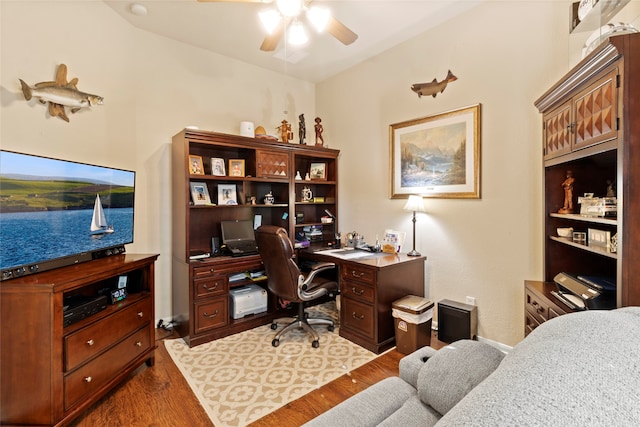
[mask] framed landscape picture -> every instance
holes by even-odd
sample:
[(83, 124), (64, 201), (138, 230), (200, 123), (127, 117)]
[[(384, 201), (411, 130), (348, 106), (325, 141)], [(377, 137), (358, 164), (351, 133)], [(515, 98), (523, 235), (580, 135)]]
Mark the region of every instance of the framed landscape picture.
[(390, 125), (390, 149), (391, 155), (390, 176), (390, 198), (406, 198), (413, 194), (429, 197), (452, 198), (480, 198), (480, 130), (481, 104), (476, 104), (471, 106), (434, 115)]
[(212, 204), (206, 183), (202, 182), (190, 182), (190, 186), (192, 199), (194, 205), (210, 205)]

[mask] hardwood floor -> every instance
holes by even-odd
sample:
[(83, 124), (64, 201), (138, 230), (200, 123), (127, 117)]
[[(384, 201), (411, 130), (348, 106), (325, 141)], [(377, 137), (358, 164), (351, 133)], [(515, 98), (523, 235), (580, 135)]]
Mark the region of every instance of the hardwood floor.
[[(176, 338), (170, 333), (160, 330), (156, 332), (158, 345), (155, 355), (155, 365), (151, 369), (143, 365), (133, 373), (130, 378), (104, 397), (71, 424), (73, 427), (113, 426), (142, 427), (214, 426), (171, 358), (161, 340), (168, 338)], [(276, 411), (251, 424), (252, 427), (292, 427), (300, 425), (371, 385), (387, 377), (398, 375), (398, 362), (404, 355), (394, 349), (380, 356), (371, 362), (288, 404)], [(434, 332), (431, 339), (431, 347), (440, 348), (447, 344), (437, 340), (437, 336)]]

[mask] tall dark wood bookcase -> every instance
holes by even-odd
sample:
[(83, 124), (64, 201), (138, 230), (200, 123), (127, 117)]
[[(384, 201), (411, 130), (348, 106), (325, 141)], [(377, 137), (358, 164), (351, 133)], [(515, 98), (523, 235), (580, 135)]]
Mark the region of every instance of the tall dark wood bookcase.
[[(267, 312), (235, 320), (229, 311), (230, 301), (229, 292), (232, 288), (252, 283), (251, 279), (230, 281), (230, 277), (240, 273), (259, 270), (263, 267), (259, 255), (239, 257), (216, 256), (199, 260), (190, 260), (190, 254), (194, 251), (212, 252), (212, 237), (221, 240), (220, 222), (227, 220), (254, 220), (258, 215), (262, 224), (284, 226), (293, 242), (296, 233), (316, 229), (318, 233), (312, 245), (325, 246), (333, 242), (337, 229), (337, 220), (326, 224), (327, 210), (338, 217), (338, 150), (297, 144), (288, 144), (261, 139), (204, 131), (185, 129), (173, 137), (172, 148), (173, 296), (173, 310), (178, 332), (192, 346), (268, 323), (281, 313), (275, 297), (269, 294)], [(195, 182), (206, 187), (213, 205), (194, 205), (191, 195), (191, 184)], [(238, 204), (228, 205), (218, 200), (218, 190), (221, 185), (234, 188)], [(190, 170), (190, 156), (199, 156), (202, 160), (203, 174), (192, 174)], [(218, 159), (226, 166), (224, 176), (213, 170), (213, 159)], [(231, 176), (238, 171), (231, 166), (239, 161), (245, 169), (236, 176)], [(312, 199), (303, 201), (302, 194), (305, 187), (311, 191)], [(264, 199), (268, 193), (274, 197), (273, 203), (267, 204)], [(254, 282), (265, 288), (266, 282)], [(308, 172), (312, 180), (304, 180)], [(295, 179), (298, 173), (302, 179)]]
[[(536, 101), (535, 105), (543, 115), (544, 209), (544, 283), (551, 284), (559, 272), (615, 278), (617, 284), (617, 306), (640, 305), (640, 263), (636, 262), (640, 254), (640, 175), (637, 170), (640, 165), (640, 78), (640, 33), (609, 37), (600, 47), (586, 57)], [(614, 187), (617, 200), (617, 217), (593, 217), (581, 215), (577, 198), (585, 193), (593, 193), (597, 197), (605, 197), (609, 184)], [(556, 229), (561, 227), (572, 227), (574, 231), (587, 232), (590, 228), (604, 231), (617, 238), (616, 251), (558, 237)], [(567, 171), (571, 171), (575, 179), (573, 194), (574, 214), (558, 213), (564, 202), (564, 191), (562, 187)], [(528, 332), (535, 326), (535, 314), (525, 311)]]

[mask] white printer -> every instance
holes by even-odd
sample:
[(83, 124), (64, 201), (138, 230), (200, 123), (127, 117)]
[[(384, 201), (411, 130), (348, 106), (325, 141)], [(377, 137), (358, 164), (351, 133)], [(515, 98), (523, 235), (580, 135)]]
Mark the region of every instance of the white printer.
[(251, 284), (242, 287), (234, 288), (229, 291), (230, 295), (230, 310), (233, 319), (238, 319), (247, 315), (261, 313), (267, 311), (267, 291), (263, 288), (255, 284)]

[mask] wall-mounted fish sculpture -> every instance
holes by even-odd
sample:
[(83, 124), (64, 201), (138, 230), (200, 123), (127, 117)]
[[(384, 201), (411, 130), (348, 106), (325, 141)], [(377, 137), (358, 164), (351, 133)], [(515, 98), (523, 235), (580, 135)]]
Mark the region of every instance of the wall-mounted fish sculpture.
[(70, 108), (72, 113), (75, 113), (82, 108), (103, 104), (103, 97), (98, 96), (79, 91), (76, 85), (79, 79), (75, 78), (68, 82), (66, 77), (67, 73), (67, 68), (65, 64), (60, 64), (56, 74), (56, 81), (48, 82), (41, 82), (31, 87), (21, 79), (19, 79), (25, 99), (28, 101), (33, 97), (37, 98), (40, 103), (44, 104), (48, 103), (49, 112), (52, 117), (59, 117), (68, 122), (70, 118), (66, 115), (65, 106)]
[(418, 97), (431, 95), (435, 98), (438, 93), (442, 93), (450, 82), (457, 80), (457, 78), (449, 69), (447, 76), (441, 81), (439, 83), (435, 77), (432, 82), (426, 83), (419, 83), (411, 85), (411, 90), (417, 93)]

